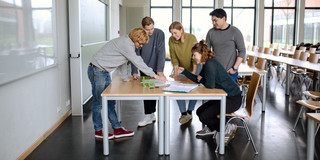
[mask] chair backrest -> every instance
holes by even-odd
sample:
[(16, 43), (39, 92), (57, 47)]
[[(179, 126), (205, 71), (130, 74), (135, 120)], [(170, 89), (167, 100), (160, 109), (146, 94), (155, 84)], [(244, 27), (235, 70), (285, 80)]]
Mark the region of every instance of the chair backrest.
[(309, 53), (307, 52), (301, 52), (299, 59), (299, 60), (304, 61), (306, 61), (308, 59), (309, 55)]
[(269, 48), (264, 48), (264, 54), (270, 54), (271, 53), (271, 49)]
[(259, 47), (258, 50), (259, 53), (263, 53), (264, 49), (263, 47)]
[(250, 83), (248, 89), (246, 97), (246, 110), (251, 118), (253, 111), (254, 100), (258, 89), (258, 88), (261, 77), (262, 76), (255, 72), (253, 72)]
[(247, 65), (251, 66), (255, 66), (256, 57), (252, 56), (249, 55), (248, 58), (249, 56), (248, 60)]
[(291, 46), (289, 50), (293, 52), (294, 51), (296, 50), (296, 46), (294, 45), (295, 46)]
[(275, 56), (279, 56), (280, 54), (280, 50), (278, 49), (274, 49), (273, 54)]
[(256, 68), (264, 70), (266, 65), (266, 59), (260, 58), (258, 58)]
[(300, 55), (302, 51), (303, 50), (295, 50), (293, 57), (293, 59), (299, 59)]
[(306, 52), (306, 47), (302, 46), (301, 46), (300, 45), (299, 50), (302, 50), (302, 52)]
[(246, 54), (243, 59), (242, 62), (242, 63), (246, 63), (248, 55)]
[(283, 49), (284, 50), (289, 50), (290, 48), (290, 46), (286, 44), (285, 45)]
[(310, 53), (310, 55), (308, 59), (309, 62), (312, 63), (318, 63), (320, 54)]
[(274, 48), (274, 44), (270, 44), (269, 48)]
[(315, 53), (315, 52), (317, 48), (311, 48), (310, 46), (309, 51), (309, 53)]
[(252, 46), (252, 51), (255, 52), (256, 51), (258, 47), (256, 46)]

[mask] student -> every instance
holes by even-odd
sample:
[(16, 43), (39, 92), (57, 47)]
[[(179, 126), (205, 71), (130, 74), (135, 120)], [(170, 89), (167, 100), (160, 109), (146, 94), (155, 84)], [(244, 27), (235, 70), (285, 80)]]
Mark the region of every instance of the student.
[[(91, 62), (88, 67), (88, 76), (90, 80), (92, 87), (93, 102), (92, 103), (92, 115), (96, 138), (103, 138), (102, 130), (103, 126), (101, 116), (101, 110), (102, 106), (101, 99), (101, 94), (106, 87), (111, 83), (111, 77), (110, 72), (115, 70), (119, 70), (120, 76), (124, 81), (128, 81), (127, 66), (128, 61), (132, 62), (136, 66), (143, 72), (147, 75), (154, 78), (158, 79), (165, 80), (154, 73), (152, 69), (147, 66), (143, 61), (141, 57), (136, 55), (135, 48), (143, 47), (143, 44), (148, 43), (149, 38), (146, 32), (143, 28), (135, 28), (130, 31), (129, 35), (119, 37), (114, 39), (110, 41), (101, 48), (98, 52), (93, 55)], [(125, 137), (134, 135), (134, 131), (128, 131), (120, 125), (117, 115), (115, 111), (115, 100), (108, 100), (108, 118), (112, 126), (114, 133), (108, 133), (108, 139)]]
[[(224, 67), (219, 63), (215, 57), (215, 53), (211, 51), (209, 47), (206, 45), (204, 40), (203, 40), (193, 46), (192, 50), (193, 58), (198, 64), (201, 63), (203, 64), (203, 68), (198, 76), (191, 73), (188, 70), (181, 67), (179, 68), (179, 72), (183, 74), (188, 78), (193, 81), (197, 83), (202, 83), (205, 87), (210, 88), (215, 88), (222, 89), (228, 94), (226, 98), (226, 113), (231, 113), (239, 109), (241, 105), (242, 101), (241, 92), (238, 86), (232, 79), (228, 74)], [(220, 100), (210, 100), (199, 107), (196, 112), (201, 122), (206, 125), (203, 129), (197, 132), (196, 135), (201, 136), (213, 135), (214, 138), (220, 127), (220, 119), (216, 116), (220, 114)], [(227, 126), (226, 137), (225, 135), (227, 144), (234, 137), (237, 127), (235, 124), (230, 124)]]
[[(149, 38), (149, 42), (148, 43), (143, 45), (143, 47), (136, 49), (136, 53), (140, 56), (147, 65), (148, 66), (153, 69), (153, 70), (157, 75), (165, 78), (164, 74), (163, 73), (165, 61), (165, 36), (163, 31), (157, 28), (154, 28), (154, 22), (152, 18), (147, 16), (143, 18), (141, 23), (143, 27), (148, 34)], [(145, 126), (149, 124), (151, 124), (156, 121), (156, 117), (155, 117), (154, 113), (156, 110), (156, 100), (144, 100), (144, 109), (145, 115), (143, 119), (138, 124), (139, 127)], [(134, 65), (130, 65), (132, 66), (132, 75), (134, 79), (138, 79), (139, 78), (137, 69)], [(145, 76), (144, 72), (139, 71), (141, 76)]]
[(206, 38), (206, 43), (215, 53), (217, 61), (219, 61), (227, 71), (235, 82), (237, 81), (238, 71), (239, 66), (246, 54), (246, 50), (242, 34), (239, 29), (234, 26), (232, 26), (226, 22), (227, 18), (227, 14), (224, 10), (219, 8), (220, 9), (216, 9), (210, 13), (214, 27), (208, 31)]
[[(169, 39), (169, 48), (171, 59), (172, 64), (174, 69), (174, 74), (170, 76), (172, 77), (179, 76), (178, 67), (182, 67), (190, 71), (194, 74), (195, 74), (197, 70), (197, 66), (196, 61), (192, 60), (192, 56), (191, 49), (193, 46), (197, 41), (196, 37), (194, 35), (190, 34), (184, 32), (184, 29), (181, 23), (175, 21), (170, 25), (169, 30), (172, 35)], [(192, 112), (195, 108), (196, 100), (191, 100), (189, 101), (188, 110), (186, 110), (186, 101), (184, 100), (177, 100), (177, 101), (181, 114), (179, 121), (182, 125), (188, 122), (192, 119)]]

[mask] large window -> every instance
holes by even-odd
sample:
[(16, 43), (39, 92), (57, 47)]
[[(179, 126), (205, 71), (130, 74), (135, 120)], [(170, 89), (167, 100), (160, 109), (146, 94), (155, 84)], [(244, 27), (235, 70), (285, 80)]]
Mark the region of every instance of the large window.
[(168, 40), (171, 35), (168, 28), (172, 22), (173, 1), (171, 0), (150, 0), (150, 8), (151, 18), (154, 20), (155, 24), (155, 28), (158, 28), (162, 30), (165, 34), (166, 53), (167, 57), (169, 54)]
[(296, 2), (296, 0), (265, 0), (265, 7), (264, 34), (264, 40), (263, 45), (268, 47), (271, 43), (276, 44), (280, 44), (278, 45), (283, 46), (286, 44), (292, 45), (295, 44), (294, 38), (295, 34), (295, 25), (294, 27), (295, 22)]
[(320, 42), (320, 1), (318, 0), (306, 0), (305, 3), (305, 8), (304, 27), (304, 43), (308, 43), (315, 44), (319, 42)]
[(54, 2), (51, 0), (0, 0), (0, 85), (11, 81), (43, 70), (55, 66), (57, 62), (54, 47), (54, 35), (55, 28), (52, 27), (55, 25), (54, 12)]
[(236, 26), (242, 32), (246, 46), (248, 45), (252, 45), (254, 44), (255, 26), (255, 0), (240, 0), (242, 1), (236, 0), (224, 0), (224, 8), (227, 13), (227, 22), (232, 25)]
[(185, 32), (194, 34), (196, 37), (198, 41), (206, 38), (206, 35), (209, 29), (213, 27), (210, 15), (209, 14), (214, 8), (214, 0), (200, 0), (202, 1), (196, 0), (182, 0), (182, 23), (184, 27), (185, 31)]

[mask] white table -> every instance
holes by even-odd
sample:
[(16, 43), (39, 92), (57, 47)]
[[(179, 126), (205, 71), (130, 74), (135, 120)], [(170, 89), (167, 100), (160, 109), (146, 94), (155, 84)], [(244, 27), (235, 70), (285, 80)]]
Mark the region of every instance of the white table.
[(314, 156), (315, 140), (315, 122), (318, 123), (320, 123), (320, 113), (307, 113), (308, 121), (307, 139), (307, 160), (314, 160)]
[[(108, 116), (107, 103), (108, 100), (159, 100), (158, 114), (159, 134), (158, 140), (159, 142), (159, 155), (170, 155), (170, 100), (221, 100), (220, 113), (220, 141), (224, 142), (225, 121), (226, 103), (226, 99), (227, 93), (220, 89), (210, 89), (203, 87), (198, 87), (187, 93), (166, 92), (162, 92), (163, 87), (156, 88), (150, 89), (149, 87), (145, 87), (141, 84), (141, 80), (132, 80), (128, 82), (124, 82), (118, 77), (114, 78), (111, 83), (101, 94), (102, 98), (102, 112), (103, 126), (103, 133), (108, 133), (108, 121), (107, 114)], [(104, 155), (109, 155), (109, 147), (108, 138), (107, 134), (103, 134), (103, 145)], [(174, 80), (186, 83), (194, 83), (185, 77), (179, 77)], [(225, 148), (224, 143), (220, 143), (219, 150), (219, 154), (224, 154)]]

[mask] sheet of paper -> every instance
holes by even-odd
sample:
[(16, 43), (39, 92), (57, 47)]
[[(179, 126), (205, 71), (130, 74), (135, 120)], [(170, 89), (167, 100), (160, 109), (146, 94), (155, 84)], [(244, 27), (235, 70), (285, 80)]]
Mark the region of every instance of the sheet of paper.
[(171, 83), (169, 87), (164, 88), (163, 91), (178, 92), (186, 93), (189, 92), (200, 85), (196, 84), (185, 84), (181, 83), (177, 82), (179, 83)]

